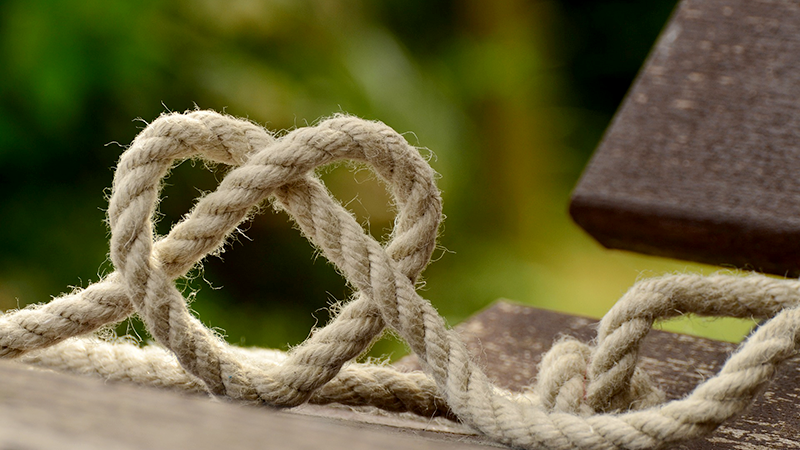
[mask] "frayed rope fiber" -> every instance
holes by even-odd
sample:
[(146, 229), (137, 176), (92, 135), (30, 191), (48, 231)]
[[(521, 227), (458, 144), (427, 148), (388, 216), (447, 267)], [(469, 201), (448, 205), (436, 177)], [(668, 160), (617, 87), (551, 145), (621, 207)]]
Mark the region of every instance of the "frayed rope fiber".
[[(677, 275), (637, 282), (603, 319), (593, 346), (568, 339), (558, 341), (544, 357), (535, 386), (517, 394), (495, 386), (470, 357), (463, 343), (415, 288), (416, 280), (431, 258), (443, 212), (433, 170), (404, 138), (382, 123), (341, 116), (293, 131), (278, 139), (251, 122), (207, 111), (162, 115), (139, 134), (117, 165), (108, 215), (111, 231), (110, 254), (116, 272), (83, 290), (0, 316), (0, 356), (56, 369), (157, 386), (205, 392), (247, 402), (289, 407), (307, 402), (373, 406), (391, 411), (410, 411), (424, 416), (449, 415), (504, 444), (532, 449), (650, 449), (702, 436), (747, 407), (783, 361), (795, 353), (800, 335), (800, 282), (754, 275), (745, 277)], [(316, 330), (303, 344), (289, 352), (230, 347), (192, 315), (174, 282), (220, 245), (265, 198), (288, 213), (311, 242), (338, 268), (358, 293), (326, 327)], [(664, 395), (637, 365), (639, 345), (655, 321), (683, 313), (767, 319), (728, 360), (720, 372), (682, 399), (664, 403)], [(332, 198), (314, 172), (315, 168), (341, 160), (364, 162), (387, 184), (398, 213), (390, 240), (382, 245), (366, 234), (350, 213)], [(215, 191), (201, 198), (192, 211), (163, 238), (154, 238), (153, 223), (161, 181), (176, 162), (195, 157), (233, 166)], [(420, 359), (425, 372), (401, 373), (388, 366), (352, 363), (387, 326), (401, 336)], [(137, 312), (158, 344), (141, 348), (128, 342), (106, 342), (90, 335), (100, 328), (122, 320)]]

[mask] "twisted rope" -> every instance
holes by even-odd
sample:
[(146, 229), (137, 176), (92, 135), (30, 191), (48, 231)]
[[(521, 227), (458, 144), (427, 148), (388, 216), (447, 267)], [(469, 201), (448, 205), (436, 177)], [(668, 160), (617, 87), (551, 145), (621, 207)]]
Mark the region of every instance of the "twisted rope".
[[(447, 327), (432, 305), (417, 294), (415, 284), (432, 253), (441, 216), (441, 202), (431, 167), (401, 136), (383, 124), (339, 116), (312, 127), (298, 129), (278, 139), (253, 123), (210, 112), (164, 115), (140, 133), (118, 162), (108, 214), (111, 231), (111, 258), (117, 271), (95, 285), (47, 303), (0, 316), (0, 354), (41, 366), (152, 385), (213, 394), (239, 400), (288, 407), (308, 402), (374, 406), (393, 411), (411, 411), (422, 415), (451, 414), (493, 439), (516, 447), (558, 449), (654, 449), (707, 434), (725, 420), (743, 410), (775, 372), (778, 365), (795, 353), (800, 335), (800, 281), (756, 277), (674, 275), (637, 283), (603, 318), (594, 346), (568, 339), (557, 342), (545, 356), (535, 386), (520, 394), (495, 387), (471, 359), (457, 335)], [(193, 317), (174, 283), (209, 253), (214, 252), (259, 203), (269, 198), (290, 214), (302, 231), (343, 274), (358, 294), (327, 326), (314, 332), (305, 343), (286, 354), (274, 351), (239, 349), (225, 343)], [(700, 385), (687, 398), (667, 403), (644, 371), (637, 367), (639, 346), (655, 321), (684, 313), (769, 319), (733, 354), (718, 374)], [(343, 159), (367, 163), (387, 185), (398, 211), (391, 239), (383, 246), (369, 236), (314, 175), (314, 168)], [(177, 161), (195, 157), (233, 166), (215, 191), (200, 199), (192, 211), (163, 238), (155, 239), (152, 222), (162, 179)], [(426, 373), (400, 373), (388, 367), (349, 363), (366, 349), (387, 325), (403, 338), (419, 358)], [(145, 347), (82, 336), (137, 312), (160, 346)]]

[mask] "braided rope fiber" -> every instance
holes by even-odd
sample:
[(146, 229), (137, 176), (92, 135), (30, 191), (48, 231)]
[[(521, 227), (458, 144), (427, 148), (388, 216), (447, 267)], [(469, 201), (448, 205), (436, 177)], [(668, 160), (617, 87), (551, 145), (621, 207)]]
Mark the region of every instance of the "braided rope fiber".
[[(247, 402), (289, 407), (308, 402), (374, 406), (387, 410), (454, 417), (501, 443), (529, 449), (650, 449), (702, 436), (747, 407), (776, 371), (777, 366), (796, 352), (800, 335), (800, 282), (753, 275), (747, 277), (679, 275), (646, 280), (634, 285), (602, 320), (593, 346), (568, 339), (558, 341), (544, 357), (535, 385), (520, 394), (494, 386), (429, 302), (417, 295), (415, 283), (433, 253), (443, 209), (433, 170), (405, 139), (384, 124), (341, 115), (276, 138), (254, 123), (207, 111), (162, 115), (138, 135), (117, 165), (108, 215), (111, 232), (110, 253), (116, 272), (83, 290), (0, 316), (0, 356), (45, 367), (156, 386), (207, 393)], [(289, 214), (304, 234), (344, 275), (357, 294), (326, 327), (316, 330), (303, 344), (288, 352), (231, 347), (192, 316), (174, 283), (208, 254), (218, 250), (233, 231), (266, 199)], [(728, 360), (720, 372), (682, 399), (669, 402), (637, 365), (639, 346), (655, 321), (685, 313), (767, 319)], [(349, 212), (332, 198), (313, 170), (344, 159), (367, 164), (387, 186), (398, 212), (391, 238), (383, 246), (366, 233)], [(155, 238), (153, 224), (161, 181), (172, 166), (190, 157), (232, 166), (215, 191), (199, 199), (193, 210), (164, 237)], [(390, 367), (353, 363), (387, 326), (398, 333), (419, 357), (425, 373), (400, 373)], [(141, 348), (128, 342), (107, 342), (91, 336), (94, 331), (127, 318), (137, 312), (158, 344)]]

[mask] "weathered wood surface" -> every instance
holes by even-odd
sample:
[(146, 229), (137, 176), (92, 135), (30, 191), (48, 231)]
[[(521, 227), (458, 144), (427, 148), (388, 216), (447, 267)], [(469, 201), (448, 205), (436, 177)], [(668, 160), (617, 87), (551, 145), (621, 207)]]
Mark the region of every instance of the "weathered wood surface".
[(683, 0), (663, 32), (575, 190), (571, 206), (572, 217), (604, 246), (715, 264), (729, 265), (783, 275), (800, 276), (800, 147), (800, 4), (796, 0)]
[(265, 407), (244, 406), (198, 397), (122, 384), (105, 384), (100, 380), (60, 374), (29, 368), (10, 361), (0, 361), (0, 450), (35, 450), (180, 449), (204, 450), (245, 449), (315, 450), (319, 448), (357, 450), (389, 449), (396, 450), (484, 449), (489, 447), (468, 442), (470, 436), (438, 433), (422, 430), (420, 426), (405, 429), (347, 421), (334, 417), (316, 417), (276, 411)]
[[(339, 407), (303, 407), (291, 412), (277, 411), (263, 407), (244, 406), (171, 392), (113, 383), (33, 369), (8, 361), (0, 361), (0, 449), (160, 449), (191, 448), (195, 450), (226, 448), (288, 449), (293, 450), (319, 448), (356, 450), (365, 449), (482, 449), (496, 446), (462, 426), (442, 419), (435, 420)], [(503, 302), (499, 302), (457, 327), (489, 376), (501, 385), (517, 391), (534, 380), (541, 356), (558, 336), (567, 334), (589, 341), (594, 335), (597, 321)], [(778, 378), (746, 414), (723, 427), (707, 439), (675, 447), (681, 449), (800, 449), (800, 406), (797, 401), (800, 390), (800, 362), (796, 359), (782, 369)], [(643, 364), (673, 399), (683, 395), (697, 383), (713, 375), (734, 346), (726, 343), (656, 331), (647, 338), (643, 348)], [(408, 369), (416, 364), (410, 356), (397, 364)]]
[[(596, 334), (596, 320), (548, 311), (501, 301), (458, 326), (470, 349), (487, 373), (497, 384), (512, 390), (520, 390), (534, 380), (541, 357), (559, 336), (570, 335), (588, 343)], [(800, 358), (794, 358), (782, 368), (773, 383), (744, 415), (722, 426), (708, 438), (672, 447), (683, 450), (753, 450), (800, 449)], [(665, 391), (670, 399), (679, 398), (688, 393), (699, 383), (715, 374), (737, 345), (729, 343), (654, 330), (645, 340), (641, 351), (642, 365)], [(418, 368), (413, 356), (398, 362), (409, 369)]]

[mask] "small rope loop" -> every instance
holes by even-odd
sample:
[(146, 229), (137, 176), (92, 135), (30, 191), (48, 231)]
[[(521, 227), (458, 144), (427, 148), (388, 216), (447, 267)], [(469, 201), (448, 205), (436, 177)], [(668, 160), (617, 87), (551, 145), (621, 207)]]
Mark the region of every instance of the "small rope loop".
[(588, 374), (590, 361), (597, 348), (567, 336), (556, 342), (544, 356), (539, 366), (534, 393), (545, 410), (587, 416), (602, 412), (621, 412), (647, 408), (662, 403), (665, 398), (664, 393), (653, 384), (648, 374), (637, 366), (627, 385), (622, 387), (620, 394), (608, 399), (598, 408), (589, 401), (588, 392), (592, 390)]
[(544, 356), (540, 364), (534, 391), (540, 398), (545, 410), (584, 415), (588, 415), (594, 412), (586, 402), (586, 378), (588, 363), (591, 353), (590, 346), (568, 337), (556, 342)]
[(716, 275), (706, 277), (698, 275), (676, 275), (644, 280), (633, 286), (602, 319), (598, 332), (598, 340), (589, 370), (590, 381), (587, 395), (590, 405), (597, 411), (621, 411), (634, 399), (633, 391), (639, 389), (632, 378), (637, 371), (639, 347), (656, 320), (663, 320), (690, 313), (706, 316), (725, 316), (741, 318), (770, 318), (787, 308), (800, 304), (800, 283), (796, 280), (783, 280), (754, 275), (743, 277)]

